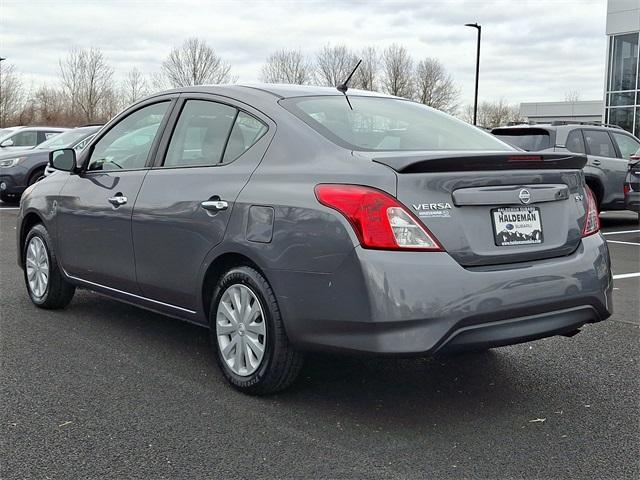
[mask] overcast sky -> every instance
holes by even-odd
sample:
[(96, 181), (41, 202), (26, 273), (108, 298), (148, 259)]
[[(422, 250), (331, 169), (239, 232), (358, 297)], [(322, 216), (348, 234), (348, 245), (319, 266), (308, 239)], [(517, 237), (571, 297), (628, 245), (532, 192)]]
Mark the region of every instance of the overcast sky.
[(473, 100), (476, 32), (462, 24), (477, 22), (483, 25), (480, 82), (480, 100), (506, 99), (510, 102), (564, 100), (566, 91), (578, 91), (582, 100), (603, 99), (606, 45), (605, 28), (606, 0), (491, 0), (447, 1), (443, 0), (367, 1), (261, 1), (67, 0), (0, 0), (0, 54), (34, 85), (58, 82), (58, 60), (71, 46), (101, 48), (120, 77), (135, 66), (150, 74), (157, 72), (171, 48), (191, 36), (202, 37), (223, 57), (231, 63), (239, 82), (258, 82), (260, 67), (269, 53), (281, 48), (295, 48), (311, 55), (322, 45), (343, 43), (356, 50), (368, 44), (382, 49), (394, 42), (405, 45), (416, 59), (435, 56), (443, 63), (461, 89), (463, 103)]

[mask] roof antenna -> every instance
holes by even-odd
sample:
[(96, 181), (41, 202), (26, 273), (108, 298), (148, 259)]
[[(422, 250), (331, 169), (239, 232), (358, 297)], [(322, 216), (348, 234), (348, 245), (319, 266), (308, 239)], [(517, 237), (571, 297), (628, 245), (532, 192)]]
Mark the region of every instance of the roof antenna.
[(338, 91), (344, 94), (345, 98), (346, 99), (351, 110), (353, 110), (352, 106), (347, 96), (348, 84), (358, 68), (362, 62), (362, 59), (360, 59), (354, 68), (351, 73), (344, 82), (336, 87)]

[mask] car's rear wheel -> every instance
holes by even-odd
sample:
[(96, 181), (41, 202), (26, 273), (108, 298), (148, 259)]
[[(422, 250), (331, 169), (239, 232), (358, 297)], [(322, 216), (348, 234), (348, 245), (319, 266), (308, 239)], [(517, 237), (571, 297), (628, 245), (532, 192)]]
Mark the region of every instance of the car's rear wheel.
[(210, 310), (210, 334), (218, 363), (226, 379), (236, 388), (245, 393), (258, 395), (272, 393), (286, 388), (295, 380), (302, 366), (303, 356), (290, 343), (287, 337), (274, 293), (265, 278), (256, 270), (250, 267), (243, 266), (231, 269), (222, 276), (215, 290)]
[(25, 281), (30, 298), (36, 306), (46, 309), (60, 309), (66, 307), (70, 302), (75, 292), (75, 287), (66, 281), (59, 268), (50, 237), (45, 227), (41, 224), (37, 224), (28, 232), (23, 246), (24, 270)]

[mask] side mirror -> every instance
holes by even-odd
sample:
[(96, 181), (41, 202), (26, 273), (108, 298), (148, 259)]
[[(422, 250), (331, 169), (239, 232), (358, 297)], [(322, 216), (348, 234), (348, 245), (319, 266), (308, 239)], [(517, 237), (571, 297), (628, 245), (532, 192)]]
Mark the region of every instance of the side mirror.
[(53, 169), (64, 171), (71, 172), (75, 171), (76, 167), (76, 157), (75, 150), (71, 148), (67, 148), (63, 149), (55, 150), (49, 153), (49, 164)]
[(4, 141), (0, 144), (0, 147), (10, 147), (14, 145), (14, 143), (12, 139), (8, 139)]

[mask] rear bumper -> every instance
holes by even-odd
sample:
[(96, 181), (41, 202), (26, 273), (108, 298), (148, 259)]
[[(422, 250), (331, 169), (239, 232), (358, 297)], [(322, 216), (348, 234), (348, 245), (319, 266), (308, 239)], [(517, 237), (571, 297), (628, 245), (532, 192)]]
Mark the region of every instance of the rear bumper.
[(634, 191), (625, 194), (625, 209), (630, 210), (640, 213), (640, 192)]
[(579, 328), (588, 323), (592, 323), (603, 320), (596, 309), (590, 306), (578, 307), (531, 316), (473, 325), (458, 329), (451, 333), (438, 347), (438, 351), (452, 351), (470, 349), (480, 349), (521, 343), (556, 335), (570, 335), (577, 332)]
[(302, 348), (332, 349), (380, 354), (411, 355), (432, 354), (441, 350), (511, 344), (574, 331), (585, 324), (604, 320), (612, 314), (612, 282), (608, 249), (601, 235), (597, 234), (583, 239), (578, 249), (569, 256), (532, 262), (489, 267), (463, 268), (446, 253), (390, 252), (367, 250), (358, 247), (336, 272), (329, 274), (302, 272), (268, 271), (267, 275), (276, 293), (290, 340)]

